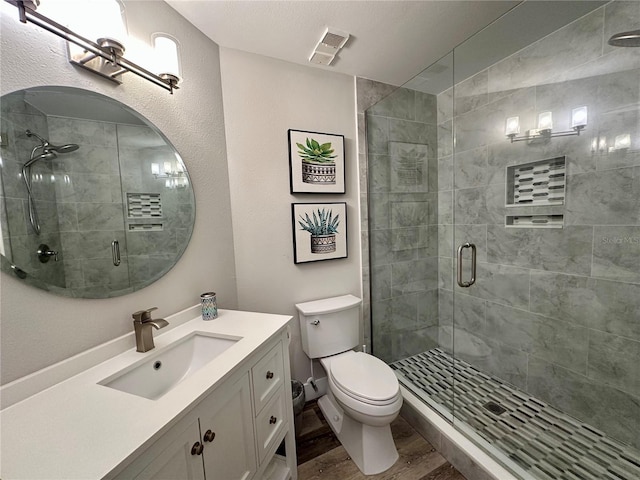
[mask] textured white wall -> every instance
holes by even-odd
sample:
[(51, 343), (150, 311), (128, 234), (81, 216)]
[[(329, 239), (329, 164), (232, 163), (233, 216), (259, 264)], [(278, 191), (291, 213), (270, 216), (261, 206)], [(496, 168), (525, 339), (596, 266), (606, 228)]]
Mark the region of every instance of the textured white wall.
[(124, 1), (130, 34), (149, 42), (151, 33), (160, 31), (171, 34), (181, 41), (184, 84), (174, 95), (131, 74), (125, 76), (123, 85), (117, 86), (88, 73), (78, 71), (67, 62), (64, 43), (55, 36), (32, 25), (21, 25), (17, 19), (17, 8), (0, 1), (0, 93), (4, 94), (27, 87), (46, 85), (60, 85), (80, 87), (107, 95), (132, 107), (161, 129), (181, 154), (192, 178), (196, 197), (196, 222), (192, 240), (178, 264), (162, 279), (141, 291), (114, 299), (96, 300), (63, 298), (22, 284), (14, 277), (1, 273), (0, 307), (1, 367), (0, 383), (5, 383), (131, 331), (131, 313), (141, 308), (159, 306), (158, 316), (168, 315), (198, 302), (200, 292), (217, 290), (220, 306), (237, 309), (233, 240), (220, 79), (218, 47), (162, 1)]
[[(350, 293), (361, 297), (360, 260), (360, 233), (354, 77), (298, 65), (221, 47), (220, 53), (235, 246), (239, 309), (296, 315), (295, 303)], [(346, 195), (289, 194), (288, 128), (345, 135), (346, 163)], [(291, 203), (306, 203), (310, 202), (346, 202), (348, 222), (348, 258), (294, 265), (293, 261)], [(291, 347), (292, 377), (304, 381), (309, 377), (309, 362), (301, 349), (297, 320), (294, 325)]]

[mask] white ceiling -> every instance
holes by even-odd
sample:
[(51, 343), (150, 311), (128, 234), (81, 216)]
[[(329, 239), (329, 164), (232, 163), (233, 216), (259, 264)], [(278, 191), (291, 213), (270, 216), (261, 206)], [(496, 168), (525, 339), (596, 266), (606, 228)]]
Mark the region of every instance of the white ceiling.
[[(392, 1), (299, 0), (295, 1), (257, 0), (252, 1), (234, 0), (164, 0), (219, 45), (300, 64), (366, 78), (394, 85), (402, 85), (479, 30), (519, 3), (519, 1), (483, 0), (456, 1), (452, 0)], [(327, 26), (350, 33), (351, 37), (330, 66), (320, 66), (309, 63), (308, 59)]]

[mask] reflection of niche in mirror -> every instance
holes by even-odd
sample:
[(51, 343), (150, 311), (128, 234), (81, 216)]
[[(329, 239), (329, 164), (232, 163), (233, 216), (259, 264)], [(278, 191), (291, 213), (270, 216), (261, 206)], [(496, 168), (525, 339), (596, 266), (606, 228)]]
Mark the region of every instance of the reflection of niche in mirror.
[[(7, 272), (8, 262), (27, 272), (26, 282), (62, 295), (90, 298), (112, 297), (140, 289), (164, 275), (180, 257), (189, 241), (195, 216), (193, 192), (183, 164), (176, 151), (155, 127), (122, 104), (97, 94), (76, 89), (53, 87), (42, 87), (3, 96), (0, 107), (2, 116), (2, 189), (0, 215), (4, 252), (3, 271)], [(41, 226), (41, 234), (37, 235), (29, 228), (26, 190), (20, 176), (20, 167), (27, 160), (36, 143), (24, 133), (28, 129), (39, 132), (52, 143), (79, 144), (79, 149), (46, 162), (39, 162), (32, 167), (32, 187)], [(40, 262), (35, 253), (42, 242), (59, 253), (59, 261)], [(115, 239), (119, 245), (120, 261), (116, 267), (112, 243)], [(157, 171), (157, 165), (162, 165), (162, 173)]]

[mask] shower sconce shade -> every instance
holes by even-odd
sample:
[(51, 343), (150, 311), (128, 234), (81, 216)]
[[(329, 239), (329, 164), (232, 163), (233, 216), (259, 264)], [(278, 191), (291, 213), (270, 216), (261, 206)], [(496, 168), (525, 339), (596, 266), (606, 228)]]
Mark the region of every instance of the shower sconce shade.
[(586, 106), (583, 106), (572, 109), (572, 128), (579, 129), (584, 128), (587, 124), (588, 112)]
[(505, 132), (511, 143), (522, 141), (533, 142), (537, 140), (546, 140), (554, 137), (558, 137), (580, 135), (581, 131), (587, 126), (588, 111), (587, 106), (580, 106), (572, 110), (572, 115), (571, 120), (572, 130), (557, 132), (553, 132), (553, 119), (551, 111), (541, 112), (538, 116), (538, 127), (527, 131), (526, 135), (518, 136), (520, 130), (519, 117), (517, 116), (507, 118)]
[(552, 111), (548, 111), (538, 114), (538, 128), (542, 133), (547, 131), (551, 132), (553, 126), (552, 115)]
[(121, 77), (124, 73), (131, 72), (167, 90), (171, 93), (178, 88), (178, 77), (158, 75), (128, 60), (123, 56), (125, 49), (121, 39), (105, 37), (93, 41), (81, 35), (45, 16), (35, 11), (41, 1), (37, 0), (26, 1), (20, 0), (5, 0), (18, 8), (20, 23), (32, 23), (50, 32), (67, 41), (70, 62), (75, 65), (99, 75), (121, 85)]
[(514, 137), (520, 133), (520, 129), (519, 116), (515, 116), (507, 118), (506, 122), (506, 126), (505, 133), (508, 137)]

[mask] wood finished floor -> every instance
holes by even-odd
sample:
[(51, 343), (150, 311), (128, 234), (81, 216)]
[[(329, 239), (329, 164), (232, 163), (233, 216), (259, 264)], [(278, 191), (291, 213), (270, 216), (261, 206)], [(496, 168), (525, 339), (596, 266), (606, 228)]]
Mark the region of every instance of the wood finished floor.
[(466, 480), (463, 476), (402, 418), (398, 417), (392, 424), (392, 432), (400, 457), (393, 467), (378, 475), (366, 476), (362, 474), (335, 437), (322, 415), (315, 401), (306, 404), (303, 414), (302, 427), (297, 443), (298, 480), (359, 480), (363, 479), (382, 480)]

